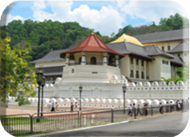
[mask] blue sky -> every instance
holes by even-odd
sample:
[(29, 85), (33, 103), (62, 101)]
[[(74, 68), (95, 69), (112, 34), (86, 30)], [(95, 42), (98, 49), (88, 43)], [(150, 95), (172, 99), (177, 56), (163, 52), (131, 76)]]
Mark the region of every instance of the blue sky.
[(36, 0), (34, 1), (18, 1), (11, 3), (7, 9), (3, 11), (2, 19), (6, 17), (6, 24), (15, 19), (19, 19), (23, 21), (27, 19), (42, 21), (46, 19), (50, 19), (54, 21), (66, 22), (67, 21), (77, 21), (82, 26), (95, 29), (95, 31), (99, 31), (101, 34), (110, 36), (112, 32), (117, 33), (119, 29), (127, 25), (138, 26), (146, 24), (146, 25), (150, 25), (153, 20), (158, 24), (161, 18), (167, 18), (171, 15), (175, 15), (173, 14), (178, 13), (188, 18), (187, 13), (183, 7), (178, 3), (174, 1), (153, 0), (149, 1), (131, 0), (123, 0), (91, 1), (79, 1), (81, 0), (75, 1), (71, 0), (67, 1), (66, 0), (58, 1), (45, 1), (41, 0), (41, 1)]

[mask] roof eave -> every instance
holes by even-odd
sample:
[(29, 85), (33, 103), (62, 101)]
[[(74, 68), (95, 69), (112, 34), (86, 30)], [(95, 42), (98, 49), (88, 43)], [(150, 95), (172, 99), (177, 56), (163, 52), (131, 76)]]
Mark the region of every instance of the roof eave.
[(153, 54), (148, 56), (162, 56), (169, 57), (171, 59), (175, 59), (172, 57), (167, 55), (161, 54)]

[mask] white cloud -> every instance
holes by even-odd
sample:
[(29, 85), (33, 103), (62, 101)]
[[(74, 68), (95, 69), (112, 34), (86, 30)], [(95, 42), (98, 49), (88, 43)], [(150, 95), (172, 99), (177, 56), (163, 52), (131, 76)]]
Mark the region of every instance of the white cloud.
[(43, 10), (44, 6), (40, 6), (38, 5), (43, 5), (46, 3), (43, 1), (35, 1), (33, 7), (32, 5), (34, 21), (35, 20), (43, 21), (45, 19), (57, 20), (62, 22), (69, 21), (76, 21), (81, 25), (85, 27), (92, 28), (96, 30), (94, 31), (100, 31), (101, 34), (105, 35), (109, 35), (113, 32), (117, 33), (118, 29), (122, 27), (122, 22), (124, 22), (124, 18), (122, 17), (118, 11), (111, 6), (106, 7), (102, 6), (100, 10), (92, 9), (86, 5), (80, 5), (80, 7), (76, 8), (72, 11), (71, 9), (72, 5), (72, 1), (48, 1), (48, 5), (52, 7), (51, 8), (53, 12), (53, 14), (46, 12)]
[(165, 0), (159, 0), (161, 1), (155, 0), (150, 1), (134, 0), (128, 1), (120, 0), (116, 0), (118, 8), (126, 15), (131, 15), (131, 17), (136, 18), (141, 18), (146, 20), (150, 22), (154, 21), (157, 23), (159, 23), (160, 19), (163, 18), (167, 18), (171, 15), (173, 15), (177, 13), (181, 14), (183, 16), (187, 16), (187, 13), (186, 13), (184, 8), (177, 3), (173, 1)]
[(0, 26), (6, 25), (13, 20), (19, 20), (23, 21), (26, 20), (22, 17), (18, 15), (17, 16), (13, 16), (10, 14), (5, 14), (3, 13), (1, 17)]

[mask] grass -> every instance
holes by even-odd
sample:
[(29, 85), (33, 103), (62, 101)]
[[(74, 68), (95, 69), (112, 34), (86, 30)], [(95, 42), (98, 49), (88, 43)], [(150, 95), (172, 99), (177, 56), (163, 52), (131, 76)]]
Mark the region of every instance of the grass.
[[(96, 124), (88, 125), (80, 127), (71, 127), (64, 130), (65, 129), (59, 129), (51, 131), (42, 131), (31, 133), (27, 133), (23, 134), (15, 135), (16, 137), (19, 136), (19, 137), (22, 136), (26, 136), (37, 135), (50, 133), (62, 131), (65, 131), (77, 129), (88, 127), (92, 127), (104, 125), (109, 124), (111, 124), (111, 122), (107, 122), (100, 124)], [(120, 120), (122, 121), (115, 121), (112, 123), (119, 123), (125, 121), (127, 120)], [(128, 120), (126, 121), (134, 120), (132, 117), (131, 119), (126, 119)], [(14, 134), (17, 132), (15, 131), (13, 133)], [(47, 122), (45, 121), (40, 121), (43, 122)], [(76, 119), (78, 118), (73, 118)], [(24, 130), (23, 133), (25, 132)], [(30, 131), (25, 131), (28, 132)], [(10, 133), (11, 135), (11, 132), (9, 132)], [(20, 130), (19, 132), (21, 132)]]
[[(29, 117), (25, 117), (11, 116), (3, 116), (2, 118), (1, 116), (1, 121), (3, 126), (7, 126), (20, 125), (30, 125), (31, 122), (30, 121), (31, 119)], [(37, 122), (37, 118), (33, 118), (32, 121), (33, 119), (32, 123), (33, 121), (33, 124), (37, 124), (51, 121), (59, 121), (57, 120), (51, 120), (44, 118), (40, 118), (40, 122)]]

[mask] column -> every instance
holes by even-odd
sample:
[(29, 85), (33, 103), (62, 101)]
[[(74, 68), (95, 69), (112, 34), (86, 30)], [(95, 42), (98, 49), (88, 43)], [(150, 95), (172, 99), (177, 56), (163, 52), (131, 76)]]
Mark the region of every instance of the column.
[(136, 77), (136, 58), (133, 58), (133, 75), (135, 79)]
[(142, 61), (144, 62), (144, 78), (146, 81), (146, 72), (147, 66), (146, 68), (147, 63), (146, 65), (146, 60)]
[[(127, 62), (127, 69), (128, 73), (127, 71), (127, 77), (130, 78), (131, 68), (130, 70), (131, 63), (130, 65), (131, 61), (130, 63), (130, 57), (128, 55)], [(124, 69), (124, 68), (123, 67), (123, 69)]]
[(138, 61), (139, 61), (138, 65), (139, 63), (139, 79), (141, 79), (141, 66), (142, 68), (141, 61), (143, 60), (139, 59)]
[(69, 64), (69, 58), (70, 54), (68, 53), (66, 53), (66, 60), (65, 65), (68, 66)]
[(85, 52), (82, 52), (82, 55), (81, 64), (83, 66), (87, 65), (86, 64)]
[(103, 53), (103, 65), (106, 66), (107, 66), (107, 53)]
[(119, 56), (117, 55), (115, 55), (115, 56), (116, 61), (115, 59), (116, 67), (119, 67)]

